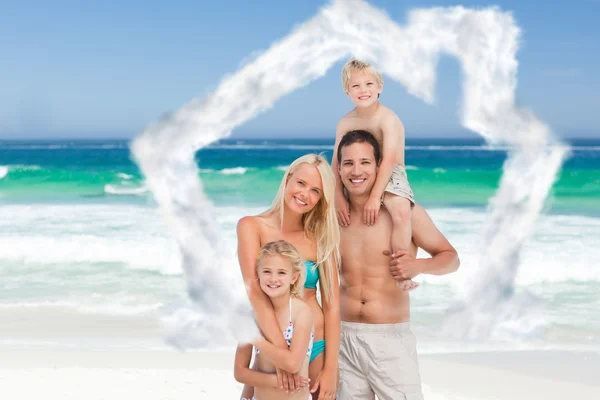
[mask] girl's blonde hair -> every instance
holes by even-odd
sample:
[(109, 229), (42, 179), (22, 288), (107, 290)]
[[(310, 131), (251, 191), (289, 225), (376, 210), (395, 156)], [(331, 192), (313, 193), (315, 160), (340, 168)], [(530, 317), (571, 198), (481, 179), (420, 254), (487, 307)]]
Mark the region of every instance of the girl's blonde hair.
[(295, 247), (290, 243), (280, 239), (279, 241), (269, 242), (262, 247), (257, 258), (257, 272), (266, 257), (270, 257), (279, 256), (289, 261), (292, 266), (293, 273), (298, 273), (298, 278), (290, 287), (290, 293), (295, 296), (301, 298), (303, 294), (304, 285), (306, 277), (306, 270), (300, 255)]
[(342, 70), (341, 76), (343, 88), (346, 93), (349, 89), (349, 83), (351, 78), (351, 74), (355, 72), (365, 72), (369, 73), (373, 75), (377, 83), (381, 87), (383, 84), (383, 77), (381, 73), (376, 70), (370, 63), (354, 58), (350, 58), (343, 67)]
[(331, 301), (333, 294), (333, 275), (334, 262), (339, 266), (340, 255), (339, 251), (340, 233), (334, 207), (335, 179), (330, 165), (322, 155), (308, 154), (297, 159), (289, 166), (282, 179), (277, 195), (270, 209), (264, 213), (278, 215), (282, 228), (284, 217), (284, 193), (288, 180), (301, 165), (305, 164), (316, 167), (321, 177), (323, 189), (323, 193), (319, 201), (312, 210), (303, 214), (302, 219), (305, 235), (316, 242), (317, 258), (316, 262), (320, 277), (320, 281), (323, 291), (322, 295), (327, 301)]

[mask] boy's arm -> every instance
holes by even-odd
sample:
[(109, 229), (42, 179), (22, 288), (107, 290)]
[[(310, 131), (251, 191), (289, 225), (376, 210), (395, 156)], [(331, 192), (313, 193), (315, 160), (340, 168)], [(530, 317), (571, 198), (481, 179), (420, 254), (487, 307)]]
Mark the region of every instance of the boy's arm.
[(263, 338), (257, 339), (254, 344), (260, 351), (275, 367), (295, 374), (298, 373), (306, 356), (313, 324), (313, 319), (312, 312), (309, 307), (303, 307), (297, 314), (295, 318), (293, 337), (291, 345), (289, 349), (282, 349), (273, 345)]
[(343, 189), (343, 185), (339, 171), (339, 163), (337, 159), (338, 155), (338, 147), (341, 140), (346, 132), (341, 120), (336, 127), (336, 137), (332, 161), (332, 168), (336, 182), (335, 187), (335, 195), (334, 197), (336, 210), (336, 214), (338, 218), (338, 222), (343, 226), (348, 226), (350, 223), (350, 212), (348, 203), (344, 196)]
[(380, 201), (383, 194), (392, 174), (393, 167), (396, 163), (396, 154), (400, 145), (402, 145), (402, 151), (404, 151), (404, 126), (398, 117), (390, 111), (390, 115), (383, 117), (381, 126), (382, 132), (382, 146), (381, 159), (375, 183), (371, 192), (370, 199), (376, 199)]
[(248, 344), (238, 346), (236, 351), (234, 365), (234, 377), (236, 381), (250, 386), (264, 388), (277, 388), (278, 386), (277, 377), (275, 373), (270, 374), (257, 371), (249, 368), (253, 349), (252, 345)]
[(396, 162), (396, 155), (399, 144), (404, 142), (404, 128), (397, 116), (391, 112), (383, 117), (381, 122), (382, 138), (381, 160), (379, 166), (375, 182), (368, 200), (364, 207), (363, 219), (365, 224), (372, 225), (377, 222), (382, 197), (392, 174), (393, 167)]
[(344, 133), (341, 120), (336, 127), (336, 135), (333, 154), (332, 161), (332, 168), (336, 181), (336, 192), (343, 193), (343, 188), (341, 178), (339, 171), (339, 164), (337, 159), (338, 147)]

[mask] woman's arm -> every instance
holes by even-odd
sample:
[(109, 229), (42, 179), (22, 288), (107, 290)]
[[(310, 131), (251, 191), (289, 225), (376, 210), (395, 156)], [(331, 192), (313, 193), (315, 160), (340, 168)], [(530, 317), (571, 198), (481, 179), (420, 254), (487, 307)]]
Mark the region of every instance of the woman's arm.
[(249, 344), (238, 346), (235, 356), (234, 369), (234, 376), (237, 381), (254, 387), (267, 388), (277, 388), (278, 386), (277, 377), (275, 373), (270, 374), (257, 371), (249, 368), (253, 347)]
[[(324, 334), (326, 342), (325, 357), (325, 361), (324, 368), (332, 368), (337, 370), (338, 366), (338, 359), (340, 340), (340, 319), (339, 296), (339, 284), (338, 267), (335, 259), (332, 255), (333, 280), (331, 283), (333, 287), (333, 295), (329, 302), (324, 296), (321, 296), (322, 300), (322, 307), (324, 315)], [(321, 291), (323, 294), (323, 289), (321, 286)]]
[(307, 305), (298, 309), (294, 321), (294, 327), (293, 336), (290, 348), (282, 349), (273, 345), (263, 338), (258, 339), (254, 344), (267, 359), (276, 367), (295, 374), (298, 373), (306, 357), (313, 326), (313, 317), (312, 312)]
[(261, 246), (259, 228), (257, 223), (253, 217), (248, 216), (241, 219), (238, 223), (237, 228), (238, 250), (238, 258), (243, 278), (250, 301), (255, 312), (258, 325), (263, 334), (270, 342), (279, 347), (287, 349), (287, 345), (282, 335), (271, 303), (268, 297), (262, 290), (259, 285), (256, 271), (256, 262)]

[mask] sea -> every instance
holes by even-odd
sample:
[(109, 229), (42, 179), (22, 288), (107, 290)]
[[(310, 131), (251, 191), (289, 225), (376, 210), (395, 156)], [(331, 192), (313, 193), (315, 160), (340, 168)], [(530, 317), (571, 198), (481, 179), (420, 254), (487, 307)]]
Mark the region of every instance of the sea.
[[(0, 140), (0, 312), (56, 312), (75, 313), (98, 319), (117, 318), (162, 317), (189, 301), (178, 249), (131, 154), (128, 140)], [(463, 299), (476, 269), (481, 248), (481, 235), (488, 213), (488, 202), (497, 189), (509, 148), (489, 145), (478, 139), (407, 139), (406, 158), (408, 176), (417, 201), (425, 207), (435, 223), (460, 253), (461, 266), (458, 272), (442, 277), (420, 276), (421, 287), (411, 293), (412, 324), (423, 352), (474, 351), (493, 348), (528, 349), (600, 349), (600, 139), (570, 139), (571, 149), (523, 251), (514, 290), (529, 299), (538, 319), (507, 321), (502, 330), (485, 339), (454, 339), (439, 327), (445, 326), (454, 305)], [(271, 204), (287, 165), (305, 153), (320, 153), (331, 159), (333, 141), (328, 139), (224, 139), (196, 152), (199, 179), (214, 208), (214, 216), (225, 244), (236, 249), (235, 225), (242, 216), (259, 214)], [(0, 339), (13, 343), (34, 338), (5, 337), (0, 332)], [(240, 269), (234, 261), (221, 267), (237, 273)]]

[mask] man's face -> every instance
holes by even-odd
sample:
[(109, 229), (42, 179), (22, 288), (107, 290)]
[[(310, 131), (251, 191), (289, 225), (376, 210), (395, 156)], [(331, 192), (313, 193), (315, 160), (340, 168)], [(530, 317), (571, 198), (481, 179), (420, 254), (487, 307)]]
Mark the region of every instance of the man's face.
[(340, 151), (341, 157), (340, 168), (340, 175), (343, 183), (349, 195), (354, 196), (369, 195), (376, 179), (378, 167), (375, 160), (374, 150), (371, 144), (363, 142), (361, 143), (354, 143), (348, 146), (343, 147)]

